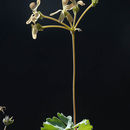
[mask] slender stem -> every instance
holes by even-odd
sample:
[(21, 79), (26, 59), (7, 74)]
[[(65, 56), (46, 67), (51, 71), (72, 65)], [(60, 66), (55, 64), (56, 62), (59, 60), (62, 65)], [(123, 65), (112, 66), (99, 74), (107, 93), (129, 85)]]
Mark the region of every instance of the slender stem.
[(7, 128), (7, 126), (4, 126), (4, 130), (8, 129)]
[(90, 4), (82, 14), (79, 18), (75, 26), (75, 28), (76, 28), (83, 17), (90, 8), (93, 7), (93, 4)]
[(75, 84), (76, 72), (75, 65), (76, 67), (75, 62), (75, 33), (76, 32), (72, 31), (72, 43), (73, 57), (73, 113), (74, 125), (76, 125), (76, 105), (75, 92)]
[(69, 29), (63, 26), (55, 25), (45, 25), (47, 26), (42, 26), (43, 29), (50, 28), (60, 28), (71, 31)]
[(68, 26), (68, 25), (64, 23), (59, 21), (60, 20), (55, 19), (55, 18), (44, 15), (40, 12), (41, 17), (54, 21), (64, 26), (70, 30), (72, 29)]

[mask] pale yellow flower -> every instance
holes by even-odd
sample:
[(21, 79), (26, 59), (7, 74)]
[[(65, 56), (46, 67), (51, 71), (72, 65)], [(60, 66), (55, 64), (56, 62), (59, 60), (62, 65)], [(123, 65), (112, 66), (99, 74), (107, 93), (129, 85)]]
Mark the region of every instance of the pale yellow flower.
[(38, 28), (38, 24), (36, 24), (37, 21), (40, 17), (40, 15), (38, 11), (37, 10), (41, 2), (41, 0), (37, 0), (35, 4), (35, 2), (30, 3), (30, 5), (29, 6), (32, 11), (33, 14), (31, 15), (29, 19), (26, 23), (26, 24), (30, 24), (31, 22), (34, 23), (30, 26), (32, 26), (32, 38), (35, 39), (37, 38), (37, 34), (39, 30)]
[(35, 2), (30, 3), (30, 5), (29, 6), (32, 11), (33, 14), (31, 15), (29, 19), (26, 23), (26, 24), (30, 24), (32, 22), (35, 24), (39, 18), (40, 16), (40, 15), (37, 10), (37, 9), (39, 6), (41, 2), (40, 0), (37, 0), (35, 4)]
[(59, 10), (55, 12), (50, 14), (50, 16), (52, 16), (60, 12), (61, 12), (60, 16), (59, 17), (59, 21), (62, 22), (63, 22), (64, 18), (66, 17), (68, 21), (72, 23), (73, 19), (73, 18), (69, 12), (68, 11), (72, 9), (71, 5), (72, 7), (71, 3), (69, 6), (68, 3), (70, 0), (62, 0), (62, 5), (63, 9), (59, 9)]

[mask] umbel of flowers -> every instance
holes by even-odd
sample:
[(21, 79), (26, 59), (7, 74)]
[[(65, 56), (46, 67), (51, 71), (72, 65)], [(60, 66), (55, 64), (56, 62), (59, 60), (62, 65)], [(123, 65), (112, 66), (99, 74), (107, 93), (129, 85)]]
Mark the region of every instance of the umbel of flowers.
[[(41, 3), (41, 0), (37, 0), (36, 2), (31, 2), (29, 6), (32, 12), (31, 16), (30, 17), (27, 21), (26, 24), (30, 24), (31, 22), (32, 33), (32, 37), (33, 39), (37, 39), (38, 32), (40, 31), (44, 31), (44, 29), (51, 28), (60, 28), (69, 31), (72, 37), (72, 47), (73, 65), (73, 72), (72, 83), (73, 93), (72, 97), (73, 101), (73, 122), (71, 116), (65, 116), (61, 113), (59, 113), (58, 112), (57, 117), (49, 118), (46, 119), (46, 122), (43, 123), (43, 127), (40, 129), (45, 130), (76, 130), (74, 129), (83, 130), (92, 130), (93, 127), (90, 124), (89, 120), (86, 120), (86, 119), (81, 122), (77, 124), (76, 119), (76, 103), (75, 96), (76, 98), (75, 91), (75, 86), (76, 68), (75, 47), (75, 32), (78, 31), (80, 32), (81, 30), (78, 26), (80, 22), (84, 16), (87, 12), (89, 10), (93, 7), (95, 7), (97, 3), (98, 5), (98, 0), (88, 0), (90, 1), (90, 5), (85, 8), (85, 3), (81, 0), (78, 1), (74, 0), (61, 0), (62, 4), (62, 7), (56, 11), (54, 12), (50, 12), (50, 16), (45, 15), (45, 13), (41, 13), (38, 9)], [(42, 25), (38, 23), (39, 18), (41, 20), (43, 20), (48, 19), (56, 22), (56, 24), (54, 25)], [(80, 16), (78, 16), (78, 12), (80, 11), (80, 7), (84, 7), (85, 9)], [(58, 18), (51, 17), (57, 14), (58, 14), (59, 12), (59, 14)], [(65, 17), (67, 19), (67, 23), (64, 22)], [(43, 0), (42, 0), (43, 2), (45, 1)]]

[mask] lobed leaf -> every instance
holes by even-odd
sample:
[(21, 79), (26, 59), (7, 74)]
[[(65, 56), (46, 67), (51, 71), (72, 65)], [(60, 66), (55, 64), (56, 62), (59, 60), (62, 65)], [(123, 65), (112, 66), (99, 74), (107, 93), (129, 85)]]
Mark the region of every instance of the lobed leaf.
[(74, 130), (73, 126), (74, 126), (72, 121), (72, 117), (70, 116), (67, 117), (65, 116), (61, 113), (57, 113), (58, 118), (54, 116), (53, 118), (48, 118), (47, 117), (46, 122), (43, 123), (43, 127), (41, 127), (41, 130)]
[(75, 125), (74, 128), (78, 128), (78, 130), (92, 130), (93, 128), (92, 124), (91, 126), (89, 120), (85, 120), (87, 119), (84, 120), (81, 122)]

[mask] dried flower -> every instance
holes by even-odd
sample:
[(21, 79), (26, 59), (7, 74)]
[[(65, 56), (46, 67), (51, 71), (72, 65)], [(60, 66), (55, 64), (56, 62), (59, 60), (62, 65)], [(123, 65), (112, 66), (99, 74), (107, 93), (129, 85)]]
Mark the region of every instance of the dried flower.
[(4, 117), (3, 122), (5, 126), (9, 126), (9, 125), (13, 124), (14, 120), (13, 117), (5, 116), (5, 119)]

